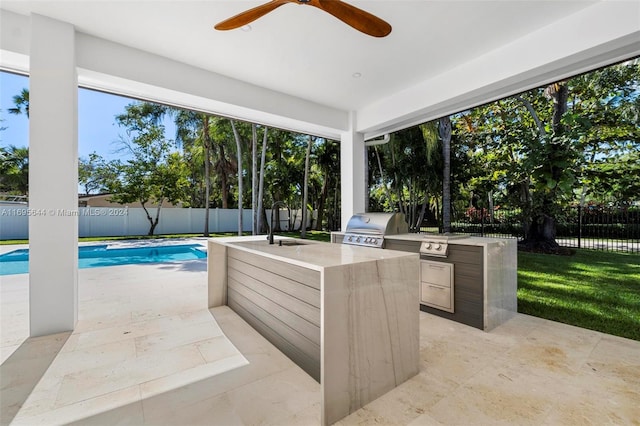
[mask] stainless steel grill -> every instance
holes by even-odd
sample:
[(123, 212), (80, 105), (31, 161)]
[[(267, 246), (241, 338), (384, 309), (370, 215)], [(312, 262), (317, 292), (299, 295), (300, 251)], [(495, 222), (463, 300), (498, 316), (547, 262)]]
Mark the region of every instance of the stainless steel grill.
[(343, 240), (343, 244), (347, 244), (379, 248), (383, 248), (385, 235), (394, 235), (408, 232), (408, 227), (403, 213), (360, 213), (352, 216), (348, 222)]

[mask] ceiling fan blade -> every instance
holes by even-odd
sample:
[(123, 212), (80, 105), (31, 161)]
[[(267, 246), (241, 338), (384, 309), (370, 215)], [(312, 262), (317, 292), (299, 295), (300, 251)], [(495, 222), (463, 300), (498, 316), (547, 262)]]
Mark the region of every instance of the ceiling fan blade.
[(392, 28), (390, 24), (383, 20), (367, 12), (349, 4), (339, 0), (315, 0), (308, 3), (327, 12), (345, 23), (366, 34), (376, 37), (385, 37), (391, 32)]
[(248, 24), (281, 6), (287, 3), (296, 2), (296, 0), (274, 0), (243, 12), (219, 23), (213, 27), (217, 30), (229, 30), (239, 28)]

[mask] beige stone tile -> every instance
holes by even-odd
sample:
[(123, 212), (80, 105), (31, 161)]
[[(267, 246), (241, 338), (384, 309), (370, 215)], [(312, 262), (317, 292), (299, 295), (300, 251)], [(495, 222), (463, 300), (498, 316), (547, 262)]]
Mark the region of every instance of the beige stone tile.
[(219, 330), (220, 330), (219, 326), (207, 308), (202, 308), (204, 309), (191, 310), (179, 313), (178, 315), (181, 320), (186, 324), (196, 324), (209, 321)]
[(58, 394), (57, 401), (58, 406), (66, 405), (102, 395), (173, 374), (204, 364), (204, 360), (195, 346), (185, 346), (169, 350), (159, 354), (140, 357), (116, 364), (104, 366), (66, 375), (63, 379), (61, 388)]
[(563, 377), (576, 375), (587, 361), (590, 355), (602, 337), (601, 333), (549, 321), (532, 332), (519, 344), (514, 346), (509, 352), (509, 358), (523, 368), (529, 369), (534, 368), (545, 374), (556, 375)]
[(157, 333), (149, 334), (135, 338), (135, 343), (137, 356), (143, 356), (150, 353), (158, 352), (177, 347), (204, 341), (216, 336), (222, 336), (222, 332), (216, 324), (212, 317), (207, 320), (207, 321), (178, 328), (162, 331)]
[(90, 317), (79, 318), (79, 320), (73, 332), (80, 333), (90, 332), (92, 331), (125, 326), (131, 322), (131, 315), (128, 310), (122, 311), (125, 308), (121, 306), (112, 308), (118, 312), (114, 313), (110, 313), (97, 315)]
[(227, 392), (230, 404), (234, 406), (236, 412), (241, 418), (244, 424), (278, 424), (286, 418), (293, 416), (304, 408), (313, 406), (320, 402), (320, 385), (297, 366), (293, 367), (258, 380), (246, 385)]
[(229, 341), (227, 337), (223, 335), (218, 336), (197, 343), (196, 345), (207, 363), (215, 362), (217, 361), (240, 353), (236, 347)]
[[(145, 407), (145, 423), (160, 426), (165, 425), (169, 426), (182, 425), (198, 426), (199, 425), (208, 426), (213, 425), (236, 426), (243, 426), (247, 425), (243, 421), (235, 406), (230, 403), (228, 395), (224, 393), (215, 397), (197, 401), (186, 406), (177, 407), (159, 412), (155, 411), (150, 413)], [(164, 414), (159, 416), (160, 413)]]
[(50, 371), (56, 375), (61, 377), (66, 375), (107, 365), (113, 365), (124, 362), (135, 357), (135, 343), (130, 339), (115, 342), (97, 346), (93, 346), (83, 349), (72, 351), (61, 352), (52, 364)]
[(16, 426), (23, 425), (27, 426), (38, 425), (65, 424), (76, 422), (80, 424), (101, 424), (105, 425), (120, 424), (142, 424), (143, 419), (138, 385), (79, 402), (61, 407), (36, 415), (23, 415), (22, 411), (11, 424)]
[[(234, 369), (217, 375), (203, 378), (184, 385), (171, 391), (158, 394), (152, 397), (144, 398), (143, 405), (147, 421), (167, 416), (174, 410), (180, 409), (188, 405), (210, 398), (218, 396), (224, 393), (253, 382), (274, 373), (294, 366), (293, 362), (279, 353), (268, 352), (260, 354), (244, 355), (249, 364)], [(145, 385), (142, 385), (146, 394), (156, 394)]]
[(42, 414), (55, 408), (57, 394), (62, 384), (60, 376), (56, 376), (52, 371), (51, 367), (38, 382), (34, 388), (32, 389), (27, 398), (22, 405), (20, 409), (20, 415), (30, 416)]
[(421, 351), (421, 373), (431, 376), (450, 387), (464, 383), (484, 368), (495, 363), (499, 363), (504, 356), (505, 350), (503, 346), (477, 339), (441, 338), (442, 339), (429, 341)]
[[(625, 383), (624, 381), (613, 380), (608, 377), (586, 376), (573, 383), (573, 390), (557, 402), (544, 424), (550, 426), (563, 424), (590, 425), (596, 426), (603, 425), (640, 425), (640, 386), (636, 384)], [(640, 376), (636, 370), (636, 378)]]
[(254, 381), (259, 372), (250, 364), (213, 376), (203, 378), (167, 392), (158, 393), (149, 386), (143, 385), (145, 394), (150, 396), (143, 398), (143, 405), (146, 422), (153, 424), (157, 422), (161, 423), (166, 419), (172, 418), (173, 414), (183, 412), (188, 413), (192, 408), (196, 409), (207, 410), (210, 403), (205, 401), (214, 401), (223, 395), (227, 401), (226, 393), (243, 385)]
[(442, 423), (441, 423), (434, 419), (427, 413), (423, 414), (422, 414), (408, 424), (408, 426), (439, 426), (444, 424)]
[(0, 346), (4, 347), (20, 345), (29, 335), (28, 298), (28, 294), (25, 292), (23, 301), (18, 303), (8, 303), (9, 298), (6, 291), (1, 291), (0, 327)]
[(248, 362), (239, 352), (228, 357), (204, 364), (166, 376), (140, 384), (142, 398), (146, 399), (152, 397), (178, 389), (182, 388), (196, 382), (212, 379), (219, 375), (240, 367), (246, 366)]
[(4, 346), (0, 347), (0, 364), (4, 363), (15, 351), (17, 349), (20, 347), (20, 344), (14, 344), (16, 345)]
[(375, 425), (398, 426), (403, 425), (400, 422), (389, 418), (374, 411), (367, 405), (366, 406), (349, 415), (338, 421), (333, 425), (338, 426), (362, 426)]
[(481, 371), (431, 408), (428, 414), (435, 420), (445, 424), (538, 425), (543, 422), (556, 402), (564, 397), (572, 389), (569, 383), (558, 378), (551, 377), (534, 370), (524, 370), (518, 366), (490, 366)]
[(67, 332), (46, 336), (26, 339), (1, 366), (1, 376), (0, 378), (3, 390), (26, 383), (35, 385), (57, 356), (70, 334)]
[(77, 331), (73, 334), (78, 336), (76, 346), (77, 350), (85, 348), (123, 340), (127, 340), (156, 333), (168, 332), (177, 328), (184, 327), (190, 324), (189, 320), (183, 320), (180, 315), (174, 315), (172, 316), (163, 316), (159, 318), (146, 321), (129, 321), (120, 325), (81, 332)]
[(512, 346), (519, 344), (531, 333), (541, 326), (547, 323), (545, 320), (531, 316), (522, 314), (516, 314), (516, 315), (500, 325), (484, 334), (487, 340), (503, 343), (507, 345)]
[(267, 424), (275, 426), (280, 426), (284, 425), (291, 426), (302, 426), (321, 425), (321, 407), (319, 402), (306, 408), (286, 418), (280, 419), (274, 422), (267, 421)]
[(593, 375), (599, 375), (605, 372), (608, 377), (618, 379), (627, 384), (635, 386), (640, 390), (640, 341), (636, 341), (615, 336), (604, 335), (589, 356), (583, 370)]
[[(387, 424), (408, 424), (429, 410), (433, 406), (451, 393), (458, 387), (450, 381), (446, 383), (423, 371), (419, 374), (365, 406), (366, 410), (366, 418)], [(351, 424), (363, 421), (362, 415), (352, 415), (352, 419), (345, 420), (346, 424)]]

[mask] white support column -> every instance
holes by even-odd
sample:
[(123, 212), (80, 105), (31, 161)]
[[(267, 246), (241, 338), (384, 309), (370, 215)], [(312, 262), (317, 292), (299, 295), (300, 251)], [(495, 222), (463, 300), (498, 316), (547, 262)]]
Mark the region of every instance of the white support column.
[(350, 118), (350, 130), (341, 134), (341, 226), (344, 232), (349, 219), (353, 214), (364, 212), (366, 207), (365, 202), (367, 189), (365, 172), (366, 154), (364, 142), (364, 134), (355, 131), (356, 125), (354, 112)]
[(32, 213), (29, 219), (29, 237), (30, 333), (31, 337), (73, 330), (77, 321), (78, 233), (78, 205), (77, 80), (75, 49), (75, 31), (72, 25), (38, 15), (31, 16), (29, 124), (30, 137), (29, 150), (29, 208)]

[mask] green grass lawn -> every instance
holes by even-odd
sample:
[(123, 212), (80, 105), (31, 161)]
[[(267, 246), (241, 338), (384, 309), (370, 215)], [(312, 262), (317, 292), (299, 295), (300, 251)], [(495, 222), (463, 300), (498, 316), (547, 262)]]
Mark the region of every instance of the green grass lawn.
[(586, 250), (578, 250), (574, 256), (560, 256), (518, 252), (518, 312), (640, 341), (640, 255)]

